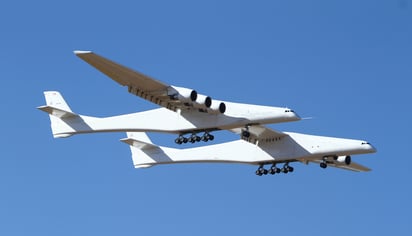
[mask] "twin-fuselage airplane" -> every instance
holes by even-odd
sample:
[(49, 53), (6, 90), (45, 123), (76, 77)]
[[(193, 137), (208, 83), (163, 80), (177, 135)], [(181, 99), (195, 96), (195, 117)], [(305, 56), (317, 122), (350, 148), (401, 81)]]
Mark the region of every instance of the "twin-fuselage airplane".
[[(289, 163), (298, 161), (307, 164), (311, 162), (319, 163), (322, 168), (332, 166), (355, 171), (368, 171), (369, 169), (351, 161), (351, 155), (377, 152), (367, 141), (318, 136), (275, 131), (263, 126), (267, 124), (295, 121), (301, 120), (299, 116), (292, 110), (288, 108), (263, 106), (215, 100), (208, 96), (200, 94), (195, 90), (166, 84), (123, 66), (89, 51), (75, 51), (76, 55), (123, 86), (127, 86), (129, 92), (151, 102), (158, 104), (161, 108), (124, 115), (102, 118), (80, 115), (73, 112), (58, 91), (44, 91), (46, 105), (37, 108), (50, 114), (52, 133), (55, 138), (68, 137), (75, 134), (101, 132), (127, 132), (127, 138), (120, 140), (130, 145), (134, 165), (137, 169), (162, 164), (211, 162), (258, 164), (257, 175), (293, 172), (293, 168)], [(213, 140), (212, 131), (225, 130), (240, 134), (240, 140), (195, 148), (179, 149), (164, 147), (153, 144), (145, 132), (152, 132), (173, 133), (178, 135), (174, 142), (178, 144)], [(282, 168), (276, 167), (279, 163), (283, 164)], [(264, 165), (270, 165), (270, 169), (265, 169)]]

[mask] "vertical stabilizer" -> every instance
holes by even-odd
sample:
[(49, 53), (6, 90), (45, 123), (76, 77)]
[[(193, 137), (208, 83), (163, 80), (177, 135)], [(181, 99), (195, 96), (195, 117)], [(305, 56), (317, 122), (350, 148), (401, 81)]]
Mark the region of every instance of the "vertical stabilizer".
[(127, 132), (127, 138), (121, 139), (121, 141), (129, 145), (131, 150), (133, 163), (136, 168), (147, 168), (152, 166), (156, 164), (156, 160), (150, 156), (163, 151), (159, 146), (153, 144), (148, 135), (144, 132)]
[(52, 107), (57, 108), (64, 111), (71, 112), (73, 112), (72, 111), (62, 96), (58, 91), (45, 91), (44, 94), (46, 102), (46, 105)]
[(67, 133), (74, 130), (63, 120), (73, 119), (80, 116), (76, 115), (78, 114), (73, 113), (71, 109), (64, 99), (62, 95), (57, 91), (45, 91), (44, 94), (46, 102), (46, 105), (37, 108), (43, 111), (49, 113), (51, 123), (51, 127), (54, 138), (68, 137), (72, 135)]

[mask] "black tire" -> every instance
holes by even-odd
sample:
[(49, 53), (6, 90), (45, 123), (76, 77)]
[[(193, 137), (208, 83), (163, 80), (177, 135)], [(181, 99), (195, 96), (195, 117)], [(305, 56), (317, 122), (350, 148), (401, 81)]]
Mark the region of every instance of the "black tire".
[(249, 138), (250, 136), (250, 132), (245, 130), (245, 131), (242, 132), (242, 136), (246, 138)]

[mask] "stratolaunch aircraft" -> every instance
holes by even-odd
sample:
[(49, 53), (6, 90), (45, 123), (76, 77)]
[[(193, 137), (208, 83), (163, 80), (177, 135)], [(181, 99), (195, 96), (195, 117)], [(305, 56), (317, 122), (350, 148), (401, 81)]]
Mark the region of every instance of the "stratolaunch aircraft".
[[(260, 175), (293, 172), (294, 168), (288, 165), (292, 162), (301, 162), (307, 164), (311, 162), (318, 163), (322, 169), (331, 166), (356, 171), (370, 171), (367, 167), (352, 162), (351, 155), (373, 153), (377, 150), (367, 141), (309, 135), (296, 133), (275, 131), (264, 126), (266, 124), (301, 120), (299, 116), (292, 110), (288, 108), (262, 106), (213, 100), (208, 96), (202, 95), (191, 89), (168, 85), (111, 61), (89, 51), (75, 51), (75, 54), (123, 86), (127, 86), (129, 92), (162, 106), (162, 108), (130, 114), (103, 118), (99, 118), (75, 114), (58, 91), (45, 91), (46, 105), (37, 108), (50, 114), (52, 132), (55, 138), (68, 137), (74, 134), (100, 132), (127, 132), (127, 138), (120, 140), (130, 145), (134, 166), (140, 169), (162, 164), (211, 162), (234, 163), (245, 163), (259, 166), (255, 174)], [(178, 144), (213, 140), (214, 136), (209, 133), (217, 130), (228, 130), (240, 135), (240, 140), (207, 146), (183, 149), (178, 149), (159, 146), (152, 143), (145, 132), (154, 132), (175, 133), (179, 135), (174, 141)], [(270, 165), (270, 169), (265, 169), (264, 165)], [(276, 164), (284, 164), (280, 168)], [(197, 133), (204, 133), (200, 137)]]

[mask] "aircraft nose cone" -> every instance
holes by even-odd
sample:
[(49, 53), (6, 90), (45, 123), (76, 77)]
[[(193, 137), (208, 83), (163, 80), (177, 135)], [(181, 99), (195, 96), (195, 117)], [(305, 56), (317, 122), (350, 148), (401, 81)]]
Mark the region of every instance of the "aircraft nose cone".
[(285, 112), (286, 113), (287, 113), (290, 119), (294, 121), (295, 121), (301, 120), (301, 117), (294, 111), (290, 109), (286, 109)]
[(369, 144), (370, 148), (370, 149), (373, 153), (377, 152), (377, 150), (373, 145)]
[(367, 142), (363, 142), (362, 145), (363, 147), (371, 153), (373, 153), (377, 152), (377, 149), (371, 144)]
[(292, 112), (294, 116), (295, 119), (297, 120), (301, 120), (301, 118), (296, 112)]

